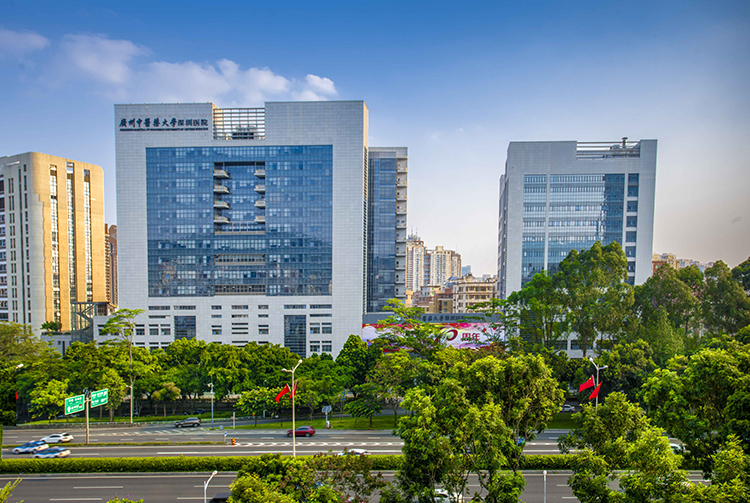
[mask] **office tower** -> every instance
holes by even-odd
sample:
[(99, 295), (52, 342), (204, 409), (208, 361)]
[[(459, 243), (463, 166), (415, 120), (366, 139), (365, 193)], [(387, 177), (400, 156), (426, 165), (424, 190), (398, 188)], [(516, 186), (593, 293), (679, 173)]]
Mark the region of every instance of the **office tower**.
[(465, 276), (472, 274), (471, 265), (461, 266), (461, 275), (462, 277)]
[(406, 254), (406, 228), (408, 157), (407, 148), (377, 148), (373, 147), (368, 150), (369, 169), (368, 196), (367, 288), (367, 299), (366, 312), (382, 312), (389, 300), (395, 298), (405, 301), (407, 259)]
[(106, 300), (103, 185), (103, 171), (99, 166), (41, 153), (32, 152), (0, 158), (0, 320), (29, 324), (38, 335), (44, 322), (53, 321), (61, 323), (63, 332), (80, 328), (80, 306)]
[(425, 280), (430, 282), (426, 284), (443, 287), (451, 277), (461, 277), (461, 256), (457, 252), (450, 250), (446, 250), (441, 246), (436, 246), (434, 250), (427, 250), (427, 254), (429, 258), (429, 271), (425, 273)]
[(117, 225), (105, 225), (105, 247), (106, 269), (106, 297), (108, 302), (115, 307), (118, 305), (118, 287), (117, 264)]
[(513, 142), (509, 145), (504, 175), (500, 179), (500, 193), (497, 296), (503, 298), (520, 289), (538, 272), (546, 270), (551, 274), (556, 273), (560, 262), (574, 249), (588, 249), (596, 240), (606, 245), (616, 241), (622, 245), (628, 260), (627, 268), (630, 284), (642, 284), (651, 275), (657, 140), (629, 141), (624, 137), (621, 142)]
[(425, 248), (424, 243), (417, 235), (413, 234), (408, 237), (406, 244), (406, 260), (407, 264), (406, 277), (406, 289), (412, 292), (419, 292), (424, 283), (425, 259)]
[[(373, 215), (368, 187), (368, 109), (363, 101), (266, 103), (264, 108), (219, 108), (210, 103), (123, 105), (115, 106), (118, 213), (119, 307), (146, 309), (136, 320), (135, 344), (160, 348), (181, 337), (242, 346), (250, 342), (282, 344), (301, 356), (323, 352), (337, 354), (350, 334), (360, 332), (367, 299), (368, 217)], [(396, 228), (406, 208), (392, 208)], [(399, 176), (399, 155), (396, 151), (396, 171)]]

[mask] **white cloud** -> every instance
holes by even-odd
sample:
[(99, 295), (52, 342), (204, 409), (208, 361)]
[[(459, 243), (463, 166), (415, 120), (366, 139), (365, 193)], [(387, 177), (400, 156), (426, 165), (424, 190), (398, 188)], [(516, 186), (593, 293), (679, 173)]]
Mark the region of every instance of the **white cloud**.
[(22, 60), (27, 54), (44, 49), (49, 44), (49, 40), (43, 36), (32, 32), (17, 32), (0, 28), (0, 59), (11, 58)]
[(103, 83), (115, 85), (127, 85), (132, 78), (133, 73), (130, 65), (135, 57), (148, 54), (148, 49), (138, 46), (132, 42), (125, 40), (111, 40), (103, 35), (82, 35), (66, 35), (61, 44), (63, 52), (75, 69)]
[(325, 95), (336, 95), (337, 93), (333, 81), (327, 78), (309, 74), (306, 77), (306, 79), (308, 88), (318, 94)]
[(322, 100), (338, 93), (331, 79), (310, 74), (302, 81), (287, 78), (274, 73), (270, 68), (254, 68), (242, 69), (238, 63), (224, 58), (213, 64), (190, 61), (173, 63), (161, 61), (139, 62), (138, 57), (150, 55), (150, 51), (127, 40), (111, 40), (103, 35), (68, 35), (63, 38), (62, 47), (66, 62), (70, 65), (69, 77), (77, 80), (82, 76), (97, 83), (107, 95), (117, 99), (135, 102), (202, 102), (211, 101), (220, 106), (258, 106), (271, 99)]

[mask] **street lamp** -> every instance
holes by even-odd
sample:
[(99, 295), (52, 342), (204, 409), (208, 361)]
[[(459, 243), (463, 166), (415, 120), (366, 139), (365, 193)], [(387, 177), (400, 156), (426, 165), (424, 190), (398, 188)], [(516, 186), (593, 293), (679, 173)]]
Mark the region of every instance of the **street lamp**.
[(213, 382), (212, 382), (208, 384), (210, 388), (211, 394), (211, 422), (213, 425), (214, 419), (214, 386)]
[(204, 503), (207, 503), (207, 488), (211, 480), (217, 473), (217, 472), (215, 469), (208, 480), (209, 481), (204, 482)]
[[(599, 371), (602, 370), (609, 368), (608, 367), (607, 365), (600, 367), (594, 362), (593, 358), (589, 357), (589, 359), (591, 362), (595, 367), (597, 371), (596, 378), (596, 386), (599, 386), (600, 382), (599, 381)], [(597, 392), (596, 401), (596, 406), (598, 409), (598, 394)]]
[(295, 367), (291, 370), (283, 368), (282, 371), (287, 372), (292, 374), (292, 385), (291, 389), (292, 397), (292, 428), (293, 450), (293, 457), (296, 457), (296, 434), (295, 411), (295, 391), (294, 387), (295, 383), (295, 372), (298, 367), (302, 362), (301, 358)]

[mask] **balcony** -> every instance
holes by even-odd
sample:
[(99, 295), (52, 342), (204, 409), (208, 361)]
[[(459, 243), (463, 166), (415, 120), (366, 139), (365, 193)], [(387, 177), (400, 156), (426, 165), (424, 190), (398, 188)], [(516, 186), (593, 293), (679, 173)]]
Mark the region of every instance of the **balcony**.
[(408, 212), (407, 211), (406, 205), (397, 205), (396, 209), (396, 213), (399, 215), (404, 215)]
[(219, 199), (215, 199), (213, 203), (213, 207), (216, 209), (229, 209), (230, 207), (229, 203), (225, 201)]
[(259, 216), (255, 216), (254, 222), (256, 223), (260, 223), (265, 224), (266, 220), (266, 219), (265, 215), (257, 215)]
[(397, 179), (396, 182), (397, 187), (407, 187), (407, 180), (405, 179)]
[(254, 206), (257, 208), (265, 208), (266, 206), (266, 204), (265, 199), (255, 200)]
[(265, 193), (266, 189), (266, 186), (264, 185), (256, 185), (254, 189), (256, 192), (261, 193)]
[(226, 179), (230, 178), (230, 176), (228, 172), (222, 169), (214, 169), (213, 176), (218, 179)]
[(398, 190), (396, 196), (396, 200), (399, 201), (406, 201), (407, 199), (407, 195), (405, 190)]
[(257, 177), (261, 178), (265, 178), (266, 173), (264, 168), (256, 168), (254, 174)]
[(230, 219), (226, 217), (221, 215), (214, 215), (214, 223), (217, 224), (226, 224), (230, 223)]
[(215, 194), (229, 194), (230, 192), (229, 188), (223, 185), (215, 184), (213, 190)]
[(407, 223), (405, 219), (397, 219), (396, 222), (396, 228), (399, 229), (406, 229), (407, 225)]

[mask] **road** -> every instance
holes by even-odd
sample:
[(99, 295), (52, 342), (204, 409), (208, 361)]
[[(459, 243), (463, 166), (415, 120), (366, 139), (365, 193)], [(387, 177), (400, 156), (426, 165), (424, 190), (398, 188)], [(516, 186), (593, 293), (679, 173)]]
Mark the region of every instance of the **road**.
[[(208, 428), (200, 428), (160, 430), (153, 429), (97, 431), (89, 437), (91, 442), (147, 442), (151, 441), (178, 442), (224, 441), (224, 432), (227, 431), (227, 443), (234, 437), (237, 445), (164, 445), (148, 446), (124, 445), (118, 446), (92, 445), (85, 447), (71, 447), (71, 457), (144, 457), (167, 456), (246, 456), (267, 453), (292, 454), (292, 442), (284, 430), (212, 430)], [(374, 454), (400, 454), (403, 442), (388, 430), (321, 430), (311, 438), (300, 437), (296, 439), (298, 454), (310, 455), (331, 450), (337, 453), (345, 448), (363, 448)], [(527, 454), (558, 454), (557, 439), (562, 430), (557, 430), (544, 433), (524, 447)], [(39, 439), (50, 430), (28, 432), (15, 430), (5, 437), (5, 444), (14, 444)], [(4, 459), (27, 457), (31, 455), (14, 455), (8, 447), (2, 450)], [(75, 432), (74, 442), (80, 442), (84, 439)]]
[[(42, 475), (24, 476), (21, 483), (7, 502), (16, 503), (23, 499), (27, 503), (107, 501), (115, 496), (143, 499), (145, 503), (174, 503), (203, 500), (203, 484), (209, 477), (209, 473), (192, 473), (188, 474), (100, 474)], [(549, 471), (546, 478), (546, 503), (572, 503), (577, 501), (566, 481), (572, 472), (566, 471), (553, 472)], [(527, 503), (542, 503), (545, 499), (545, 478), (542, 471), (532, 471), (523, 473), (528, 484), (521, 498)], [(229, 491), (229, 487), (235, 478), (235, 473), (219, 473), (213, 479), (207, 492), (209, 500), (216, 493)], [(690, 479), (695, 483), (704, 482), (699, 472), (690, 472)], [(468, 487), (470, 494), (480, 489), (473, 477)], [(0, 476), (1, 485), (16, 478), (10, 476)], [(384, 472), (386, 480), (393, 481), (394, 472)], [(376, 502), (379, 497), (373, 497), (371, 501)]]

